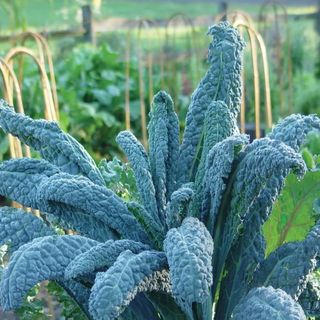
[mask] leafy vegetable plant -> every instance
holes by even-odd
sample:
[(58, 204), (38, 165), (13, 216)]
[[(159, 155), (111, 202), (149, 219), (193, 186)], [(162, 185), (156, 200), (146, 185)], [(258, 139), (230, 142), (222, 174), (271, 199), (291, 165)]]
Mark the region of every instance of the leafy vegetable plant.
[[(248, 137), (239, 133), (237, 119), (241, 97), (241, 56), (244, 44), (236, 30), (225, 21), (208, 29), (213, 38), (208, 55), (210, 67), (191, 98), (183, 140), (179, 144), (179, 124), (171, 98), (164, 92), (159, 92), (154, 98), (149, 125), (149, 149), (148, 153), (131, 132), (123, 131), (117, 137), (117, 141), (129, 160), (135, 179), (134, 187), (128, 170), (125, 190), (134, 189), (134, 196), (121, 198), (122, 190), (106, 188), (106, 182), (116, 186), (119, 182), (112, 180), (112, 171), (118, 168), (117, 163), (97, 167), (88, 154), (76, 140), (61, 131), (56, 123), (36, 120), (14, 112), (3, 100), (0, 107), (0, 125), (6, 133), (11, 133), (40, 153), (43, 159), (13, 159), (0, 164), (0, 194), (24, 205), (41, 211), (42, 219), (20, 209), (4, 208), (0, 209), (0, 225), (1, 243), (8, 243), (11, 259), (3, 271), (0, 287), (1, 306), (7, 310), (19, 307), (28, 290), (45, 279), (54, 280), (67, 290), (90, 319), (236, 319), (304, 319), (319, 313), (317, 292), (318, 285), (311, 276), (316, 269), (320, 248), (320, 225), (316, 222), (304, 240), (284, 244), (265, 258), (265, 242), (262, 229), (290, 171), (301, 178), (307, 169), (299, 150), (309, 132), (320, 130), (320, 119), (315, 116), (292, 115), (279, 123), (267, 137), (249, 143)], [(55, 226), (74, 230), (75, 235), (57, 235)]]

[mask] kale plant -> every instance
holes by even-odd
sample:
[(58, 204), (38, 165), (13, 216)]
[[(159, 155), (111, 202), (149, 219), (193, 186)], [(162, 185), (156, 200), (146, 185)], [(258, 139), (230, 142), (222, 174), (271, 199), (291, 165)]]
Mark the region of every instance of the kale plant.
[[(0, 125), (6, 133), (10, 133), (40, 153), (42, 159), (15, 159), (3, 162), (0, 166), (0, 194), (29, 207), (41, 210), (41, 219), (21, 209), (5, 208), (0, 209), (0, 243), (8, 244), (11, 257), (3, 272), (0, 287), (1, 305), (6, 311), (20, 306), (27, 291), (42, 280), (53, 280), (65, 288), (90, 319), (102, 320), (107, 319), (147, 320), (156, 319), (219, 319), (304, 319), (308, 316), (320, 316), (318, 283), (311, 276), (317, 269), (320, 250), (320, 222), (316, 223), (304, 240), (284, 244), (266, 257), (263, 227), (290, 171), (302, 178), (307, 169), (299, 150), (309, 132), (320, 130), (320, 119), (315, 116), (292, 115), (279, 123), (267, 137), (249, 143), (248, 136), (239, 133), (237, 122), (241, 97), (241, 56), (244, 44), (236, 30), (225, 21), (208, 29), (213, 38), (208, 55), (210, 67), (191, 98), (183, 140), (179, 144), (179, 124), (171, 98), (164, 92), (159, 92), (154, 98), (149, 124), (149, 152), (129, 131), (121, 132), (117, 137), (117, 141), (129, 160), (135, 179), (137, 196), (124, 199), (106, 186), (106, 181), (112, 181), (112, 170), (104, 165), (98, 168), (88, 154), (76, 140), (61, 131), (56, 123), (42, 120), (35, 120), (17, 113), (2, 100), (0, 108)], [(56, 226), (75, 230), (73, 235), (56, 235)]]

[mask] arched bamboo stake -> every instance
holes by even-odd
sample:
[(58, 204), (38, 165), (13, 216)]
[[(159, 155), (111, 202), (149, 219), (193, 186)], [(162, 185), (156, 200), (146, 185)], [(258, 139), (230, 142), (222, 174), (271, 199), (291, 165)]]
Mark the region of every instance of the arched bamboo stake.
[(126, 130), (130, 130), (130, 79), (130, 65), (131, 45), (131, 30), (129, 29), (127, 33), (127, 37), (125, 53), (125, 122)]
[(52, 58), (52, 54), (47, 41), (41, 34), (29, 31), (28, 32), (22, 33), (19, 37), (23, 38), (22, 39), (22, 45), (24, 45), (27, 39), (30, 38), (34, 39), (37, 45), (39, 54), (39, 60), (44, 64), (42, 65), (46, 65), (46, 62), (45, 57), (47, 60), (49, 74), (51, 85), (51, 90), (57, 119), (59, 119), (59, 111), (57, 91), (55, 76), (53, 62)]
[(23, 47), (17, 47), (10, 50), (8, 54), (6, 55), (5, 60), (10, 64), (12, 64), (14, 58), (20, 55), (26, 55), (32, 58), (36, 64), (38, 68), (40, 75), (43, 93), (45, 106), (45, 116), (47, 120), (52, 120), (57, 121), (57, 117), (51, 92), (51, 88), (46, 72), (45, 68), (41, 62), (30, 49)]
[[(254, 78), (254, 95), (255, 117), (255, 134), (256, 138), (260, 138), (260, 131), (261, 133), (260, 126), (260, 85), (259, 76), (258, 59), (256, 43), (255, 36), (251, 28), (241, 24), (236, 21), (235, 24), (236, 27), (240, 27), (244, 26), (248, 34), (251, 47), (252, 55), (252, 63)], [(241, 123), (241, 129), (246, 124), (242, 123)], [(243, 121), (244, 117), (240, 117)], [(244, 110), (240, 112), (244, 113)]]
[(278, 9), (282, 10), (282, 15), (284, 18), (285, 27), (286, 31), (287, 49), (287, 54), (288, 62), (287, 66), (288, 82), (288, 110), (291, 114), (293, 110), (293, 101), (292, 94), (293, 96), (292, 87), (292, 67), (291, 44), (291, 40), (289, 24), (288, 13), (286, 8), (283, 4), (278, 1), (272, 0), (267, 1), (261, 6), (259, 14), (259, 21), (263, 31), (265, 34), (266, 26), (266, 12), (269, 6), (270, 8), (271, 6), (276, 26), (277, 36), (277, 53), (278, 73), (278, 77), (280, 88), (280, 97), (281, 115), (285, 115), (284, 108), (285, 101), (283, 93), (284, 91), (283, 74), (284, 76), (283, 67), (281, 60), (281, 47), (280, 36), (279, 19)]
[[(12, 78), (13, 82), (13, 87), (16, 97), (17, 104), (18, 108), (18, 112), (24, 112), (22, 100), (21, 92), (18, 80), (12, 68), (4, 59), (0, 58), (0, 70), (3, 81), (4, 87), (4, 97), (12, 107), (14, 105), (13, 94), (10, 87), (8, 76)], [(23, 157), (23, 149), (20, 141), (15, 137), (10, 134), (8, 134), (9, 145), (10, 149), (10, 154), (11, 158), (19, 158)], [(31, 157), (30, 149), (28, 146), (24, 146), (24, 153), (26, 157)], [(22, 205), (12, 200), (12, 206), (16, 208), (23, 208)], [(39, 217), (39, 211), (33, 212)], [(29, 208), (24, 208), (29, 212), (32, 210)]]
[[(271, 129), (272, 125), (271, 99), (270, 90), (270, 85), (269, 72), (266, 48), (263, 39), (260, 34), (256, 31), (252, 25), (251, 26), (241, 19), (234, 22), (234, 26), (237, 27), (244, 28), (248, 33), (249, 38), (252, 50), (252, 62), (254, 74), (255, 103), (255, 126), (256, 138), (260, 138), (260, 94), (259, 75), (257, 55), (256, 41), (258, 42), (259, 48), (261, 53), (262, 59), (264, 78), (265, 90), (265, 99), (266, 121), (266, 126)], [(245, 106), (244, 97), (243, 95), (242, 105), (243, 107), (240, 114), (241, 128), (242, 132), (245, 125)]]
[[(147, 29), (148, 31), (153, 23), (149, 20), (140, 20), (138, 24), (138, 42), (137, 40), (138, 47), (137, 47), (139, 78), (139, 86), (140, 108), (141, 117), (142, 137), (142, 141), (146, 149), (148, 145), (147, 138), (146, 113), (146, 108), (144, 99), (145, 93), (144, 89), (143, 72), (144, 67), (143, 62), (142, 50), (141, 41), (141, 33), (142, 29)], [(149, 94), (149, 102), (151, 106), (154, 92), (153, 91), (153, 65), (152, 52), (150, 51), (147, 56), (147, 60), (149, 87), (148, 96)]]

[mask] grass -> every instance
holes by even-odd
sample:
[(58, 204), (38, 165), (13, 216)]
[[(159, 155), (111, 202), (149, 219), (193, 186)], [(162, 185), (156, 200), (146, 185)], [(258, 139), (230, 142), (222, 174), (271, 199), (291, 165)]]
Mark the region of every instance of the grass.
[[(19, 28), (52, 29), (61, 29), (78, 26), (81, 22), (81, 13), (79, 1), (71, 0), (1, 0), (0, 5), (0, 16), (1, 14), (0, 26), (1, 30), (10, 30), (14, 24), (19, 24)], [(171, 1), (149, 0), (101, 0), (101, 4), (100, 13), (95, 12), (95, 19), (102, 20), (111, 17), (118, 17), (132, 19), (142, 18), (157, 19), (166, 19), (179, 12), (185, 14), (190, 17), (216, 15), (218, 11), (218, 7), (213, 1), (203, 0), (181, 2)], [(231, 4), (230, 10), (240, 9), (252, 14), (258, 14), (260, 9), (260, 5), (254, 4), (250, 5), (246, 4)], [(315, 7), (302, 5), (288, 8), (289, 13), (309, 13), (314, 11)], [(10, 15), (6, 9), (8, 6), (12, 9)], [(13, 11), (14, 3), (18, 9)], [(87, 0), (82, 2), (92, 3), (92, 1)], [(19, 22), (13, 23), (20, 16)]]

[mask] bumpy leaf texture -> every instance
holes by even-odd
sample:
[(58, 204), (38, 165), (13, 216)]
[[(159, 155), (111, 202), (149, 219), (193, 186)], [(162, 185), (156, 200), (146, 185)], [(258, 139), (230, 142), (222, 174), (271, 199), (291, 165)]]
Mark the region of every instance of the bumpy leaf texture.
[(314, 131), (320, 131), (320, 119), (315, 115), (310, 115), (306, 116), (298, 114), (294, 114), (287, 117), (274, 127), (271, 133), (267, 136), (271, 139), (279, 140), (285, 143), (291, 147), (295, 150), (298, 151), (300, 147), (304, 142), (309, 132)]
[(104, 223), (105, 225), (124, 237), (138, 241), (149, 242), (148, 237), (138, 222), (128, 210), (121, 198), (120, 198), (107, 188), (99, 186), (93, 183), (87, 178), (79, 176), (74, 176), (64, 173), (54, 176), (42, 183), (38, 196), (40, 210), (58, 216), (63, 215), (67, 212), (78, 214), (79, 211), (90, 216), (94, 217)]
[(20, 203), (25, 206), (37, 209), (39, 208), (37, 197), (39, 187), (42, 181), (60, 172), (60, 170), (55, 166), (44, 160), (40, 160), (25, 158), (20, 159), (14, 159), (0, 163), (0, 177), (1, 181), (0, 188), (0, 194)]
[(179, 154), (179, 119), (174, 111), (173, 102), (170, 96), (161, 90), (154, 98), (152, 105), (152, 109), (150, 113), (150, 119), (148, 127), (149, 139), (149, 155), (151, 172), (156, 194), (158, 210), (159, 214), (163, 217), (165, 216), (165, 206), (172, 193), (175, 189), (176, 181), (177, 162)]
[(272, 319), (277, 320), (305, 320), (306, 318), (300, 305), (296, 302), (290, 296), (280, 289), (275, 289), (270, 286), (268, 287), (264, 287), (252, 289), (237, 307), (235, 308), (232, 319), (237, 320), (268, 320)]
[(47, 237), (37, 238), (30, 242), (20, 247), (12, 256), (7, 267), (5, 268), (1, 278), (0, 288), (1, 300), (1, 305), (4, 310), (9, 310), (14, 309), (20, 306), (27, 291), (38, 283), (44, 280), (61, 280), (64, 276), (65, 269), (70, 262), (78, 255), (86, 251), (95, 245), (98, 245), (96, 241), (80, 236), (45, 236)]
[(225, 103), (221, 101), (213, 101), (209, 106), (206, 112), (203, 133), (203, 143), (201, 155), (201, 159), (196, 173), (195, 184), (196, 191), (195, 192), (195, 197), (193, 201), (193, 214), (198, 217), (203, 198), (203, 190), (205, 181), (204, 177), (206, 173), (206, 167), (208, 155), (213, 146), (227, 138), (234, 135), (239, 133), (237, 125), (237, 120), (233, 113), (230, 111)]
[(127, 131), (123, 131), (118, 134), (116, 140), (119, 145), (125, 153), (131, 165), (134, 172), (135, 177), (137, 186), (141, 200), (146, 210), (151, 216), (155, 222), (160, 226), (163, 224), (158, 214), (158, 211), (156, 199), (156, 193), (154, 185), (152, 179), (151, 170), (149, 160), (147, 154), (142, 145), (131, 132)]
[(239, 135), (228, 138), (221, 142), (216, 144), (210, 151), (207, 158), (206, 165), (205, 176), (203, 180), (202, 187), (203, 193), (202, 197), (201, 216), (211, 234), (213, 234), (213, 230), (221, 203), (223, 192), (225, 191), (227, 182), (232, 169), (232, 166), (235, 159), (244, 146), (250, 141), (247, 135)]
[[(306, 170), (304, 162), (299, 154), (282, 142), (266, 138), (255, 141), (247, 147), (240, 157), (238, 166), (234, 172), (232, 188), (227, 195), (232, 198), (229, 209), (224, 203), (220, 211), (219, 220), (226, 210), (229, 211), (224, 225), (217, 221), (221, 229), (215, 235), (215, 241), (217, 248), (214, 253), (213, 262), (214, 268), (220, 273), (225, 262), (227, 274), (221, 285), (221, 294), (217, 312), (222, 319), (227, 318), (236, 304), (246, 292), (252, 274), (259, 262), (264, 258), (265, 244), (261, 228), (271, 211), (273, 205), (283, 186), (286, 177), (292, 169), (300, 178)], [(218, 285), (215, 281), (214, 288)]]
[(314, 273), (310, 275), (309, 274), (306, 287), (302, 293), (299, 297), (299, 302), (303, 309), (305, 313), (308, 317), (319, 317), (320, 315), (320, 280), (319, 273)]
[(102, 271), (103, 269), (107, 269), (111, 267), (118, 257), (123, 251), (129, 250), (133, 253), (137, 254), (145, 250), (150, 250), (151, 248), (147, 245), (137, 242), (130, 240), (122, 240), (114, 241), (110, 240), (108, 241), (97, 245), (91, 248), (87, 251), (77, 256), (68, 266), (65, 271), (65, 278), (68, 279), (77, 278), (84, 275), (97, 271)]
[(167, 209), (166, 221), (168, 229), (180, 226), (184, 218), (188, 215), (189, 205), (192, 199), (194, 192), (191, 185), (186, 184), (177, 190), (172, 193), (170, 201), (168, 204)]
[(267, 259), (260, 263), (260, 267), (255, 273), (253, 279), (252, 286), (266, 286), (270, 285), (276, 288), (280, 288), (285, 291), (297, 300), (306, 286), (308, 279), (308, 275), (314, 271), (317, 265), (316, 257), (320, 254), (320, 222), (318, 222), (311, 230), (305, 240), (299, 242), (287, 243), (280, 247), (269, 255)]
[(26, 212), (23, 210), (10, 207), (2, 207), (0, 210), (0, 246), (4, 244), (9, 244), (9, 250), (11, 254), (18, 249), (22, 245), (31, 241), (36, 238), (55, 234), (54, 230), (45, 224), (43, 220), (37, 217), (33, 214)]
[(229, 211), (222, 230), (222, 237), (218, 234), (214, 235), (220, 240), (217, 254), (224, 256), (228, 253), (231, 245), (239, 236), (237, 229), (241, 223), (246, 224), (255, 212), (251, 209), (255, 208), (257, 202), (263, 201), (259, 205), (263, 207), (259, 209), (261, 218), (265, 220), (268, 216), (272, 205), (283, 186), (285, 178), (292, 169), (301, 178), (305, 172), (306, 168), (302, 156), (280, 141), (271, 140), (267, 138), (263, 138), (255, 141), (247, 147), (245, 151), (242, 153), (241, 158), (232, 178), (232, 187), (229, 194), (224, 195), (231, 198), (231, 203), (223, 204), (220, 209)]
[(167, 234), (164, 244), (164, 249), (167, 256), (168, 262), (170, 269), (170, 277), (172, 285), (173, 296), (182, 309), (190, 315), (193, 302), (203, 303), (209, 294), (209, 288), (212, 283), (212, 268), (211, 261), (213, 250), (213, 242), (211, 236), (202, 222), (195, 218), (187, 217), (179, 228), (170, 229)]
[(117, 318), (128, 304), (133, 300), (137, 293), (156, 289), (163, 290), (162, 285), (168, 282), (168, 278), (157, 281), (151, 281), (150, 277), (155, 277), (154, 273), (161, 271), (167, 266), (166, 259), (164, 253), (156, 251), (145, 251), (138, 254), (135, 254), (128, 250), (122, 253), (117, 259), (113, 266), (103, 273), (98, 273), (96, 279), (94, 286), (92, 287), (89, 305), (89, 310), (95, 320), (109, 320)]
[(0, 100), (0, 126), (6, 133), (10, 133), (18, 138), (25, 144), (40, 152), (41, 156), (45, 159), (57, 166), (63, 171), (72, 174), (81, 174), (88, 177), (92, 181), (97, 184), (104, 185), (103, 179), (99, 171), (91, 157), (79, 143), (72, 137), (61, 130), (57, 123), (43, 120), (34, 120), (29, 117), (14, 111), (4, 100)]
[(244, 43), (240, 37), (238, 31), (225, 21), (210, 28), (208, 33), (213, 36), (213, 40), (209, 48), (208, 58), (210, 67), (208, 71), (193, 94), (186, 119), (186, 126), (182, 144), (180, 148), (179, 161), (178, 167), (179, 171), (178, 177), (180, 185), (190, 181), (191, 175), (193, 171), (193, 166), (196, 160), (198, 149), (201, 143), (205, 116), (208, 106), (214, 101), (224, 101), (236, 118), (241, 100), (241, 55), (244, 47)]

